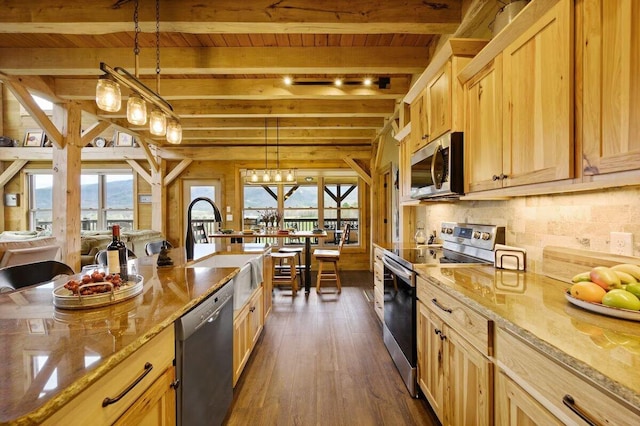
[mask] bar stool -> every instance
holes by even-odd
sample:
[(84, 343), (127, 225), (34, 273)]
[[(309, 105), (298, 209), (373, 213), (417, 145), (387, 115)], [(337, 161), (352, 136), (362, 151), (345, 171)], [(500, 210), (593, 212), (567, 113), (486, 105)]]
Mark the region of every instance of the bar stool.
[[(349, 236), (350, 229), (349, 224), (346, 224), (339, 243), (338, 250), (334, 250), (316, 249), (313, 253), (313, 257), (318, 261), (318, 270), (316, 288), (316, 292), (320, 293), (322, 281), (336, 282), (337, 293), (341, 293), (341, 284), (338, 266), (338, 262), (340, 258), (342, 248)], [(324, 269), (330, 265), (331, 270)]]
[[(297, 271), (300, 275), (300, 287), (304, 287), (304, 277), (303, 272), (305, 265), (303, 264), (301, 256), (303, 251), (303, 247), (283, 247), (278, 250), (279, 253), (295, 253), (297, 256)], [(280, 263), (280, 269), (286, 269)]]
[[(296, 260), (296, 253), (288, 253), (276, 252), (271, 254), (272, 260), (272, 287), (280, 286), (282, 285), (291, 287), (292, 291), (292, 296), (296, 296), (298, 288)], [(288, 274), (278, 274), (278, 265), (286, 259), (290, 266)]]

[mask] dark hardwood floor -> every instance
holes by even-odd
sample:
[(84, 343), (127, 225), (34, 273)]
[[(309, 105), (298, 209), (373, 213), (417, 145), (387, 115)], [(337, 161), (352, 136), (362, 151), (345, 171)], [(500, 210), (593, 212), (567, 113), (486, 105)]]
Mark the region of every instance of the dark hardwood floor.
[(317, 294), (313, 288), (307, 299), (303, 290), (293, 299), (287, 289), (275, 289), (273, 295), (273, 309), (267, 320), (263, 333), (234, 391), (234, 402), (225, 423), (226, 425), (438, 425), (425, 400), (411, 398), (383, 343), (381, 327), (372, 306), (372, 276), (368, 271), (358, 272), (346, 271), (341, 273), (343, 288), (341, 294)]

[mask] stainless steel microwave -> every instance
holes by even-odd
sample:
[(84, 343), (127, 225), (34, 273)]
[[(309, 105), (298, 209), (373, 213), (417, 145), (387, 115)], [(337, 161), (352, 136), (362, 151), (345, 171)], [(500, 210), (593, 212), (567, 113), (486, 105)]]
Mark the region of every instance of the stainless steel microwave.
[(411, 158), (411, 198), (417, 199), (438, 198), (456, 198), (464, 193), (463, 132), (450, 132), (437, 139), (415, 152)]

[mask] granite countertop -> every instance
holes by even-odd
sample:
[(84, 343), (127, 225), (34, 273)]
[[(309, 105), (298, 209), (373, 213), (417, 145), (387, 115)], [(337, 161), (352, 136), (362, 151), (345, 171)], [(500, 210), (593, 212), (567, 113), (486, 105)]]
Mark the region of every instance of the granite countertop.
[(418, 275), (432, 284), (463, 301), (483, 315), (495, 321), (497, 326), (511, 331), (566, 367), (596, 383), (640, 410), (640, 322), (614, 318), (590, 312), (569, 303), (563, 294), (571, 284), (530, 272), (519, 272), (497, 269), (492, 266), (450, 266), (436, 267), (415, 265)]
[[(156, 264), (157, 256), (139, 258), (132, 262), (138, 273), (144, 277), (143, 292), (135, 297), (106, 307), (81, 310), (67, 310), (54, 308), (51, 283), (0, 295), (0, 331), (2, 362), (0, 366), (0, 423), (37, 424), (87, 387), (167, 327), (172, 326), (174, 321), (234, 277), (240, 268), (195, 268), (185, 261), (184, 249), (173, 249), (168, 252), (176, 267), (158, 268)], [(195, 259), (204, 258), (218, 254), (237, 254), (263, 252), (269, 249), (268, 245), (235, 245), (221, 249), (213, 244), (202, 244), (196, 246)]]

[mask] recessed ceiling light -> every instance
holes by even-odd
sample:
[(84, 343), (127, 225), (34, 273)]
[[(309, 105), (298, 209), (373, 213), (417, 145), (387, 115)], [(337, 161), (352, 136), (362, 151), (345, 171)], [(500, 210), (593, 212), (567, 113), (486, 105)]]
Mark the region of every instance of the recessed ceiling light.
[(291, 85), (293, 82), (292, 78), (289, 76), (285, 76), (283, 79), (284, 84), (287, 85)]
[(372, 83), (372, 79), (370, 78), (365, 78), (363, 82), (364, 85), (367, 86), (371, 86)]
[(335, 86), (339, 87), (342, 86), (343, 82), (342, 79), (338, 78), (337, 77), (334, 81)]

